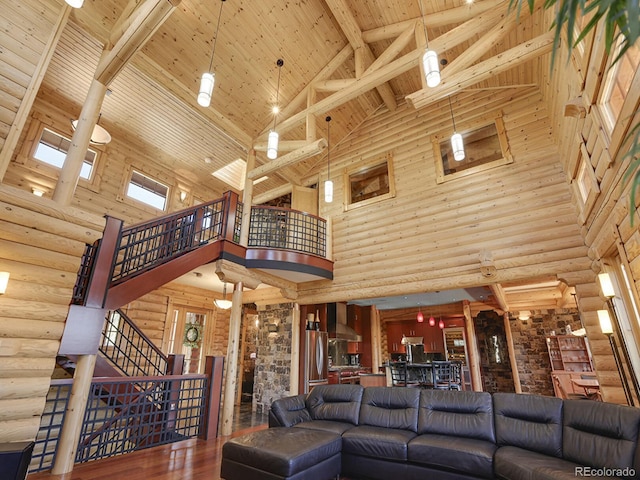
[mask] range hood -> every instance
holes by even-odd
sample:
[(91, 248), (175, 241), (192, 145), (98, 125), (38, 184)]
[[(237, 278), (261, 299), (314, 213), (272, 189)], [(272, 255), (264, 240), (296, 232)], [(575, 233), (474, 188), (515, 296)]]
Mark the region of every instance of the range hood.
[(330, 338), (334, 338), (344, 340), (355, 342), (361, 342), (363, 337), (352, 328), (347, 325), (347, 307), (346, 303), (335, 303), (336, 311), (336, 315), (335, 332), (329, 332)]

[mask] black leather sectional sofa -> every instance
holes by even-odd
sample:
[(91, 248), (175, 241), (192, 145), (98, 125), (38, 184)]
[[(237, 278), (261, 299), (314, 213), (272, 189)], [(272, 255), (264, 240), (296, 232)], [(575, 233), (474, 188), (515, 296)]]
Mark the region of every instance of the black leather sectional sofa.
[[(331, 434), (341, 439), (341, 445), (333, 443), (331, 449), (340, 448), (340, 475), (352, 479), (408, 480), (413, 479), (509, 479), (518, 480), (596, 478), (640, 478), (640, 451), (638, 439), (640, 428), (640, 409), (588, 400), (568, 400), (534, 395), (449, 391), (394, 387), (362, 387), (358, 385), (328, 385), (315, 387), (310, 394), (279, 399), (272, 404), (269, 422), (270, 446), (277, 452), (278, 437), (284, 441), (288, 433), (303, 429), (306, 433)], [(297, 476), (267, 477), (319, 479), (323, 477), (301, 471)]]

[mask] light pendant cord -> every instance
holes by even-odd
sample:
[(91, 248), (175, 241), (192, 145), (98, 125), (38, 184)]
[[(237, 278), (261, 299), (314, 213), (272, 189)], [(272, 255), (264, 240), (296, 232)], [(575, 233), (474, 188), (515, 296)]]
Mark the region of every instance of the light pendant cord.
[(455, 122), (452, 110), (450, 95), (448, 98), (450, 109), (452, 121), (453, 125), (454, 133), (456, 133), (456, 129)]
[[(276, 101), (275, 105), (279, 113), (279, 92), (280, 84), (281, 72), (281, 68), (284, 64), (284, 62), (281, 58), (277, 60), (278, 71), (277, 88)], [(277, 113), (274, 113), (274, 119), (273, 130), (275, 130), (276, 125)]]
[(221, 3), (218, 18), (213, 45), (212, 52), (209, 69), (208, 71), (211, 72), (214, 58), (215, 50), (216, 45), (217, 41), (221, 18), (222, 10), (225, 0), (221, 0)]
[(327, 152), (328, 172), (328, 176), (327, 178), (329, 181), (330, 177), (330, 128), (331, 116), (327, 116), (325, 120), (326, 120), (327, 124)]
[(426, 44), (427, 50), (428, 48), (428, 38), (426, 26), (426, 22), (425, 22), (423, 9), (422, 0), (419, 0), (419, 3), (421, 18), (423, 25), (425, 38)]

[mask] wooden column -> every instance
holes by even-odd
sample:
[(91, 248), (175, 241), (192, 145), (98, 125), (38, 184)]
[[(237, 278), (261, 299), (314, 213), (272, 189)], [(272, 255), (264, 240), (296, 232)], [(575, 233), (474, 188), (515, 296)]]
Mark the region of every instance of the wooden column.
[(232, 433), (234, 409), (235, 403), (235, 393), (238, 381), (238, 364), (240, 333), (242, 310), (242, 298), (243, 282), (238, 282), (235, 286), (232, 299), (233, 303), (231, 309), (227, 355), (227, 361), (224, 385), (224, 393), (222, 413), (221, 435), (226, 436)]
[(508, 350), (514, 384), (516, 394), (517, 393), (522, 393), (522, 389), (517, 365), (515, 352), (513, 338), (510, 326), (509, 315), (506, 311), (503, 315), (504, 322), (504, 326), (507, 342)]
[(290, 385), (289, 389), (290, 395), (296, 395), (299, 390), (300, 354), (301, 354), (300, 343), (301, 330), (300, 307), (299, 303), (295, 303), (292, 313), (291, 352), (290, 377)]
[(247, 156), (244, 191), (242, 199), (243, 203), (242, 223), (240, 233), (240, 245), (248, 246), (248, 241), (250, 221), (251, 211), (251, 206), (253, 202), (253, 180), (248, 177), (248, 173), (255, 168), (256, 158), (256, 153), (254, 149), (250, 149)]
[(370, 320), (372, 351), (372, 373), (378, 373), (379, 367), (382, 363), (381, 346), (381, 330), (379, 310), (373, 305), (370, 308)]
[(469, 356), (469, 366), (471, 378), (472, 388), (475, 391), (483, 391), (480, 369), (480, 360), (473, 320), (472, 318), (468, 301), (463, 301), (463, 307), (465, 319), (465, 326), (468, 345), (467, 352)]
[(73, 383), (63, 425), (58, 442), (56, 457), (52, 470), (52, 474), (59, 475), (67, 473), (72, 471), (74, 464), (83, 423), (87, 400), (91, 386), (96, 359), (96, 355), (83, 355), (78, 356)]
[(73, 135), (67, 155), (52, 197), (54, 201), (64, 206), (69, 205), (73, 197), (87, 150), (89, 146), (92, 133), (98, 119), (103, 100), (107, 90), (107, 86), (93, 79), (80, 115), (76, 129)]

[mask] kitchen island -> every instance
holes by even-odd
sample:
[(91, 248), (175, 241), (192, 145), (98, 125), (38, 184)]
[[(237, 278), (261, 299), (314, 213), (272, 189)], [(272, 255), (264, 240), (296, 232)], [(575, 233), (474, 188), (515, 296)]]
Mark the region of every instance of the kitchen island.
[(329, 380), (329, 384), (360, 384), (360, 374), (371, 374), (371, 369), (367, 367), (348, 365), (343, 366), (341, 365), (333, 365), (329, 370), (328, 376)]

